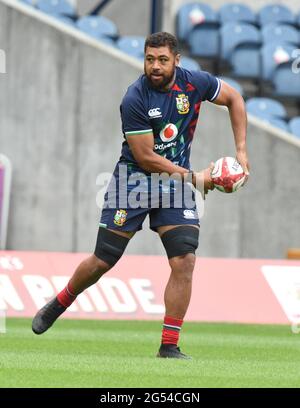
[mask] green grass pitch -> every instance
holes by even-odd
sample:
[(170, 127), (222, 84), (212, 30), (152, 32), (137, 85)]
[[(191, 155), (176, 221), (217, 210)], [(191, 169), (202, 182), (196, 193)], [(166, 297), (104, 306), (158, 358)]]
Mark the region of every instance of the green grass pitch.
[(34, 335), (31, 331), (31, 319), (7, 319), (7, 334), (0, 334), (0, 387), (91, 387), (95, 388), (140, 387), (166, 388), (171, 387), (300, 387), (300, 334), (292, 334), (290, 326), (250, 325), (195, 323), (184, 322), (180, 344), (182, 351), (192, 356), (193, 360), (189, 361), (166, 359), (159, 359), (155, 357), (160, 342), (161, 330), (161, 322), (125, 321), (94, 321), (61, 319), (47, 332), (40, 336)]

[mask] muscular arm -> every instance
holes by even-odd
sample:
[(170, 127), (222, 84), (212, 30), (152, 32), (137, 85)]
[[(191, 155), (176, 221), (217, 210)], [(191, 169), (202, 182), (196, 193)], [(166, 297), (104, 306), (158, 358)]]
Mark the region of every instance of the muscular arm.
[(134, 157), (137, 162), (141, 168), (148, 172), (153, 173), (160, 173), (164, 172), (170, 175), (176, 173), (180, 174), (182, 176), (190, 171), (180, 166), (176, 165), (169, 160), (161, 156), (153, 151), (154, 143), (154, 137), (152, 133), (148, 133), (141, 135), (131, 135), (127, 136), (127, 141)]
[(233, 88), (223, 81), (220, 92), (217, 98), (212, 102), (219, 105), (224, 105), (228, 108), (235, 141), (237, 159), (242, 166), (246, 174), (250, 173), (249, 172), (249, 168), (246, 145), (247, 121), (247, 117), (244, 100), (240, 94)]
[[(169, 160), (159, 155), (153, 151), (154, 141), (153, 133), (148, 133), (141, 135), (133, 135), (127, 136), (127, 141), (135, 159), (141, 168), (151, 173), (167, 173), (171, 175), (175, 173), (179, 174), (182, 179), (190, 171), (180, 166), (174, 164)], [(201, 192), (202, 188), (206, 194), (208, 190), (212, 190), (214, 187), (212, 182), (210, 173), (213, 166), (213, 162), (208, 168), (194, 174), (192, 181), (196, 188), (200, 189)]]

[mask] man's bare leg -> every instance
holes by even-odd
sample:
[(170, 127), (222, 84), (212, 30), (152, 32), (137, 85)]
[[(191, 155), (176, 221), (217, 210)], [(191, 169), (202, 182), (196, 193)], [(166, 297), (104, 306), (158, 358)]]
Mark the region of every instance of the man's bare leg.
[[(32, 329), (34, 333), (41, 334), (48, 330), (56, 320), (74, 301), (79, 294), (99, 280), (107, 271), (111, 269), (114, 264), (112, 265), (93, 254), (79, 264), (75, 271), (67, 286), (53, 299), (49, 302), (40, 310), (38, 312), (34, 318), (32, 324)], [(115, 242), (115, 235), (121, 236), (124, 243), (123, 250), (124, 250), (131, 237), (134, 235), (134, 232), (124, 232), (108, 230), (110, 233), (109, 237), (113, 237), (113, 241)], [(100, 237), (104, 237), (102, 231)], [(123, 239), (128, 238), (128, 242)], [(107, 232), (104, 236), (108, 237)]]
[[(169, 260), (171, 271), (169, 279), (164, 292), (165, 313), (162, 337), (162, 344), (158, 356), (161, 357), (188, 358), (188, 357), (181, 353), (177, 346), (179, 339), (179, 335), (183, 322), (186, 313), (190, 302), (192, 290), (192, 280), (196, 257), (194, 253), (187, 253), (182, 255), (171, 257)], [(179, 226), (171, 226), (163, 226), (158, 228), (158, 232), (161, 237), (166, 232), (178, 227), (180, 227)], [(199, 231), (199, 226), (189, 225), (188, 227), (198, 228)]]
[[(72, 293), (76, 296), (95, 283), (108, 271), (112, 268), (112, 266), (98, 258), (94, 254), (89, 257), (80, 263), (69, 282), (70, 286), (72, 289)], [(121, 231), (109, 230), (116, 234), (122, 236), (126, 238), (131, 239), (135, 233), (133, 232), (123, 232)]]

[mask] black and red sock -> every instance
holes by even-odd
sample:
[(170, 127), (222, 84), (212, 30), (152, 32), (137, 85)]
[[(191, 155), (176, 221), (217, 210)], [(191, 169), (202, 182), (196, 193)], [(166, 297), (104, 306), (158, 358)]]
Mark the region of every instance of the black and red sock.
[(71, 286), (69, 282), (65, 288), (57, 295), (57, 299), (63, 306), (67, 308), (68, 307), (74, 302), (77, 296), (77, 295), (74, 294)]
[(180, 331), (183, 323), (183, 320), (175, 318), (169, 316), (165, 316), (164, 319), (162, 334), (162, 339), (161, 343), (164, 344), (172, 344), (177, 345), (179, 340)]

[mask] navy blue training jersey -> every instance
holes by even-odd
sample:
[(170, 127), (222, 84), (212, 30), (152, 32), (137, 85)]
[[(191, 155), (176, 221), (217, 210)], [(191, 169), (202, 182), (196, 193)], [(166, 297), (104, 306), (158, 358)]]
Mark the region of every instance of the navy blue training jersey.
[(201, 102), (206, 100), (213, 101), (219, 94), (221, 84), (220, 80), (207, 72), (201, 71), (190, 71), (176, 67), (176, 79), (172, 88), (166, 92), (156, 90), (151, 87), (145, 75), (140, 76), (128, 89), (123, 99), (120, 107), (122, 123), (122, 129), (125, 140), (122, 146), (120, 162), (131, 163), (134, 167), (138, 167), (126, 140), (126, 136), (131, 135), (138, 137), (142, 134), (153, 132), (154, 138), (154, 151), (180, 166), (189, 169), (190, 149), (199, 114)]

